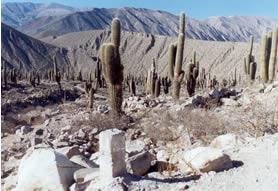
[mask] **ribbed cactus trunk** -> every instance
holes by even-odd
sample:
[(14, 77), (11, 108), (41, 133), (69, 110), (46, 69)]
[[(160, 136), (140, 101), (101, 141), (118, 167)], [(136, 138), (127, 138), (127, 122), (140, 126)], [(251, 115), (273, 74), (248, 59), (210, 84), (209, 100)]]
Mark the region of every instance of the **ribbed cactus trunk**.
[(103, 67), (104, 75), (105, 79), (108, 84), (110, 99), (110, 103), (113, 113), (118, 114), (118, 115), (122, 113), (121, 107), (122, 103), (122, 93), (123, 71), (123, 67), (121, 63), (120, 55), (119, 50), (120, 42), (120, 38), (121, 28), (119, 19), (113, 19), (112, 23), (112, 27), (111, 42), (113, 43), (106, 43), (102, 45), (101, 50), (101, 59)]
[(171, 44), (169, 48), (168, 69), (168, 75), (171, 81), (173, 81), (174, 73), (174, 69), (176, 56), (177, 46), (175, 44)]
[(278, 27), (275, 27), (274, 31), (273, 32), (271, 47), (271, 50), (269, 64), (269, 81), (272, 82), (274, 78), (275, 74), (275, 65), (277, 54), (277, 41), (278, 31)]
[[(181, 83), (184, 77), (184, 71), (182, 71), (183, 56), (184, 46), (184, 32), (185, 18), (184, 13), (181, 13), (180, 16), (180, 29), (178, 39), (178, 43), (177, 48), (175, 48), (175, 45), (171, 45), (170, 47), (169, 58), (169, 71), (168, 71), (170, 79), (173, 81), (173, 85), (172, 96), (175, 101), (178, 101), (180, 96), (180, 91)], [(173, 59), (174, 53), (176, 53), (175, 62), (175, 64), (173, 64), (174, 58)]]
[(277, 54), (277, 39), (278, 27), (275, 27), (273, 33), (269, 31), (268, 35), (264, 35), (262, 39), (261, 48), (261, 77), (264, 83), (268, 83), (267, 82), (271, 83), (273, 80), (275, 76), (275, 65)]
[(262, 39), (261, 48), (261, 54), (260, 73), (262, 80), (266, 83), (268, 80), (267, 65), (267, 40), (268, 40), (266, 35), (264, 35)]

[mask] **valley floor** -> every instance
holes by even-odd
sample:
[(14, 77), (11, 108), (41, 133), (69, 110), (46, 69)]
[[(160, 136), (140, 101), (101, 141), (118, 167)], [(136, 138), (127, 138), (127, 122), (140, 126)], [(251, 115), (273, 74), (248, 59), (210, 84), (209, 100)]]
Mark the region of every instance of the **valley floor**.
[[(129, 175), (117, 178), (110, 184), (103, 184), (98, 176), (92, 176), (87, 186), (83, 190), (223, 190), (259, 190), (276, 190), (278, 186), (278, 108), (278, 81), (266, 86), (255, 84), (245, 87), (217, 90), (198, 90), (195, 96), (190, 98), (182, 91), (180, 103), (174, 103), (170, 95), (162, 95), (157, 98), (142, 95), (130, 96), (128, 92), (124, 92), (123, 110), (125, 114), (121, 119), (112, 118), (110, 111), (107, 89), (100, 88), (95, 95), (94, 109), (88, 109), (88, 100), (80, 82), (63, 82), (62, 86), (66, 93), (60, 94), (57, 84), (46, 81), (35, 87), (22, 81), (16, 86), (10, 85), (8, 90), (2, 88), (1, 119), (1, 190), (12, 190), (16, 187), (19, 175), (18, 168), (22, 159), (27, 151), (38, 146), (38, 141), (57, 151), (62, 148), (77, 146), (81, 155), (98, 165), (99, 132), (107, 129), (116, 128), (125, 131), (127, 158), (133, 157), (135, 153), (141, 153), (146, 150), (151, 155), (151, 166), (144, 176)], [(231, 158), (233, 167), (224, 171), (203, 173), (189, 166), (184, 162), (184, 154), (190, 150), (203, 146), (211, 147), (219, 149)], [(232, 135), (237, 138), (218, 144), (213, 144), (215, 138), (222, 135)], [(85, 184), (77, 181), (71, 189), (76, 190)], [(143, 87), (138, 87), (138, 92), (143, 92)], [(47, 179), (47, 171), (44, 175)]]

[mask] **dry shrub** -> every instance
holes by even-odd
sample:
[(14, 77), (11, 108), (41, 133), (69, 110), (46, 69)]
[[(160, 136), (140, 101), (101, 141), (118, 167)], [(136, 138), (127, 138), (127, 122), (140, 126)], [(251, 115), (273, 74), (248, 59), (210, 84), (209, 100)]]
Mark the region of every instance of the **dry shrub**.
[(162, 110), (155, 114), (149, 114), (146, 119), (147, 119), (147, 122), (144, 122), (142, 125), (142, 129), (146, 134), (149, 137), (155, 142), (160, 141), (173, 141), (177, 139), (178, 137), (175, 131), (173, 131), (173, 126), (176, 123), (174, 118), (170, 115), (168, 111), (164, 110)]
[(90, 127), (89, 129), (85, 128), (88, 132), (93, 129), (96, 128), (98, 129), (98, 133), (100, 133), (102, 131), (109, 129), (114, 129), (114, 128), (126, 131), (130, 126), (131, 121), (132, 123), (132, 119), (127, 116), (122, 115), (124, 116), (119, 117), (112, 114), (103, 114), (97, 113), (99, 114), (91, 114), (88, 119), (79, 119), (72, 122), (72, 129), (71, 133), (74, 133), (85, 127)]
[[(146, 133), (148, 137), (152, 138), (153, 141), (165, 141), (165, 142), (177, 140), (181, 135), (184, 135), (183, 131), (188, 133), (190, 137), (190, 140), (192, 144), (199, 141), (204, 145), (208, 145), (215, 137), (225, 134), (229, 131), (227, 127), (222, 120), (218, 118), (212, 113), (208, 110), (199, 110), (201, 109), (195, 110), (196, 109), (191, 110), (190, 108), (186, 108), (182, 111), (179, 111), (178, 114), (172, 114), (166, 110), (161, 110), (158, 114), (154, 115), (148, 117), (148, 123), (142, 123), (142, 130)], [(176, 128), (181, 125), (185, 126), (182, 129), (178, 129)]]
[(181, 123), (187, 131), (189, 134), (191, 141), (192, 145), (193, 144), (199, 140), (203, 145), (207, 145), (216, 137), (225, 134), (229, 131), (227, 127), (221, 119), (220, 119), (212, 113), (208, 111), (202, 110), (192, 110), (186, 109), (179, 113), (179, 119)]
[[(243, 125), (250, 136), (257, 137), (262, 136), (267, 133), (269, 134), (273, 134), (278, 133), (278, 108), (273, 108), (273, 106), (256, 102), (257, 103), (253, 102), (252, 104), (252, 108), (248, 114), (246, 118), (240, 120), (241, 124)], [(277, 102), (278, 104), (278, 100), (277, 98)]]
[[(228, 131), (231, 132), (221, 119), (218, 118), (212, 113), (208, 110), (193, 109), (189, 108), (185, 108), (183, 111), (179, 111), (178, 114), (172, 114), (166, 110), (162, 110), (154, 114), (153, 113), (148, 116), (147, 121), (141, 124), (144, 132), (154, 141), (165, 141), (165, 142), (177, 140), (181, 135), (185, 135), (182, 131), (189, 133), (191, 144), (200, 141), (205, 145), (209, 144), (214, 138), (220, 135), (226, 134)], [(181, 130), (176, 128), (181, 125), (185, 127)]]

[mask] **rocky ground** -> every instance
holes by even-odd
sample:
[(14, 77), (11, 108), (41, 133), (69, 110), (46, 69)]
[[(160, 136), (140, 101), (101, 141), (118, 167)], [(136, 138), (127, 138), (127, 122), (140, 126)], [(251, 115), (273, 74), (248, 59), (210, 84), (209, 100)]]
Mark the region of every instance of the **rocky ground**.
[[(107, 90), (100, 88), (95, 95), (94, 109), (88, 109), (88, 100), (80, 82), (63, 82), (62, 86), (66, 93), (61, 94), (56, 83), (44, 81), (34, 89), (30, 84), (21, 81), (16, 85), (9, 85), (9, 89), (2, 89), (1, 116), (1, 190), (24, 190), (25, 182), (31, 183), (41, 179), (45, 184), (51, 181), (53, 186), (57, 182), (63, 186), (63, 190), (191, 190), (276, 190), (278, 185), (278, 175), (277, 171), (278, 163), (278, 111), (277, 107), (278, 99), (278, 81), (269, 85), (255, 84), (246, 86), (240, 85), (235, 88), (226, 88), (211, 90), (198, 90), (194, 97), (189, 98), (183, 89), (179, 103), (174, 103), (171, 96), (163, 94), (157, 98), (143, 95), (143, 87), (138, 87), (137, 92), (142, 93), (132, 97), (125, 91), (122, 108), (125, 114), (119, 119), (111, 115)], [(99, 179), (99, 133), (105, 130), (114, 128), (124, 130), (126, 139), (126, 160), (128, 175), (116, 178), (108, 183)], [(74, 176), (65, 178), (63, 172), (56, 176), (49, 169), (61, 168), (66, 164), (72, 167), (63, 171)], [(51, 157), (56, 157), (52, 162)], [(30, 170), (30, 165), (35, 167)], [(47, 190), (44, 186), (41, 190)]]

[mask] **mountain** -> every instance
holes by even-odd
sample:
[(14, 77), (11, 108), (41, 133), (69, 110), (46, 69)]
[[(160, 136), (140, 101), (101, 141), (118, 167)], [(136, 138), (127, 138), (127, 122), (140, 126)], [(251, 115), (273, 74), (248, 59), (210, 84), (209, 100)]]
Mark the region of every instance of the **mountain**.
[[(50, 36), (57, 36), (68, 33), (91, 30), (109, 29), (113, 17), (118, 17), (121, 21), (122, 29), (126, 31), (147, 33), (159, 35), (173, 36), (177, 36), (179, 21), (179, 17), (164, 11), (158, 11), (140, 8), (135, 8), (126, 7), (122, 8), (103, 9), (95, 8), (89, 11), (77, 12), (63, 16), (55, 16), (41, 17), (28, 21), (17, 29), (27, 34), (38, 38), (42, 38)], [(271, 30), (274, 26), (278, 26), (278, 20), (265, 17), (253, 16), (234, 16), (230, 17), (216, 17), (200, 20), (187, 17), (185, 19), (186, 38), (205, 40), (245, 42), (249, 40), (250, 35), (253, 35), (256, 42), (258, 42), (265, 31)]]
[(52, 59), (55, 54), (57, 58), (58, 67), (61, 67), (65, 65), (69, 64), (67, 56), (67, 50), (63, 48), (59, 48), (54, 46), (35, 39), (24, 34), (14, 29), (9, 26), (2, 23), (1, 26), (1, 39), (2, 37), (1, 46), (1, 60), (7, 63), (9, 68), (12, 68), (29, 71), (33, 69), (40, 71), (45, 71), (53, 66), (53, 62)]
[(78, 9), (63, 5), (54, 3), (50, 4), (43, 4), (31, 3), (28, 2), (24, 3), (3, 3), (1, 9), (2, 18), (2, 22), (14, 27), (16, 27), (24, 23), (36, 18), (48, 16), (58, 16), (70, 14), (80, 10), (81, 9)]

